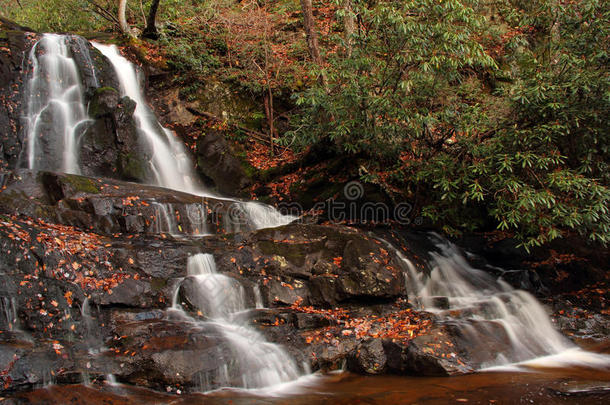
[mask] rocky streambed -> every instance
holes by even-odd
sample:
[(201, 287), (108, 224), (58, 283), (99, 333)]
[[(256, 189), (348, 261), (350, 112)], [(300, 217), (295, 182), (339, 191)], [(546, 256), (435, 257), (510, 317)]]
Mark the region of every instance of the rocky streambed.
[[(187, 392), (201, 390), (200, 374), (217, 369), (224, 358), (213, 354), (220, 341), (191, 323), (173, 320), (166, 312), (179, 283), (180, 302), (196, 317), (206, 318), (186, 278), (187, 259), (200, 251), (214, 255), (219, 272), (240, 281), (245, 290), (250, 309), (237, 315), (260, 330), (271, 341), (283, 344), (293, 356), (313, 369), (339, 369), (346, 361), (350, 368), (377, 374), (392, 370), (448, 374), (471, 370), (458, 356), (444, 358), (445, 352), (427, 353), (422, 350), (435, 341), (452, 340), (443, 327), (435, 325), (428, 316), (415, 312), (408, 303), (402, 264), (377, 239), (347, 227), (294, 224), (274, 229), (229, 233), (234, 227), (248, 228), (244, 218), (223, 219), (225, 205), (213, 203), (212, 199), (176, 194), (168, 195), (167, 190), (116, 181), (42, 172), (21, 171), (7, 176), (0, 198), (2, 205), (1, 237), (3, 281), (0, 294), (6, 315), (3, 324), (4, 383), (7, 390), (30, 388), (49, 382), (63, 383), (102, 379), (111, 373), (119, 381), (165, 390), (167, 386)], [(161, 232), (167, 221), (154, 206), (161, 203), (170, 204), (174, 233)], [(193, 236), (195, 225), (218, 232), (203, 237), (199, 231)], [(265, 308), (255, 308), (255, 291)], [(460, 353), (453, 344), (441, 350)], [(188, 210), (192, 204), (202, 205), (202, 210)]]
[[(248, 309), (232, 315), (236, 321), (258, 330), (267, 341), (281, 344), (298, 364), (302, 373), (346, 369), (362, 374), (396, 374), (426, 376), (457, 375), (473, 372), (511, 346), (510, 338), (497, 322), (487, 322), (488, 339), (473, 340), (452, 323), (413, 306), (409, 301), (405, 262), (379, 238), (348, 227), (293, 224), (271, 229), (252, 230), (244, 218), (228, 215), (229, 202), (173, 193), (159, 188), (111, 180), (43, 172), (18, 171), (5, 176), (1, 203), (0, 234), (2, 280), (0, 298), (3, 308), (0, 341), (4, 393), (27, 391), (49, 384), (66, 384), (113, 381), (162, 392), (181, 393), (198, 392), (216, 388), (217, 373), (231, 362), (231, 347), (216, 330), (203, 328), (200, 323), (172, 318), (170, 308), (175, 296), (195, 321), (209, 318), (187, 272), (187, 259), (200, 252), (214, 256), (218, 272), (237, 280), (243, 288)], [(431, 267), (423, 255), (425, 247), (412, 242), (409, 249), (401, 253), (425, 273)], [(173, 227), (163, 228), (168, 220), (150, 207), (161, 202), (172, 205)], [(187, 208), (194, 203), (204, 208), (194, 211)], [(210, 233), (194, 232), (195, 224)], [(608, 326), (605, 318), (594, 327)], [(437, 297), (438, 305), (443, 307), (443, 297)], [(241, 226), (241, 232), (229, 231)]]
[[(142, 91), (126, 96), (113, 65), (127, 62), (113, 47), (93, 46), (78, 36), (46, 36), (45, 52), (35, 46), (42, 37), (2, 20), (0, 111), (2, 173), (0, 177), (0, 382), (7, 403), (150, 403), (232, 403), (278, 403), (308, 400), (353, 403), (349, 390), (359, 389), (369, 403), (394, 403), (414, 396), (414, 390), (397, 388), (401, 384), (422, 385), (432, 399), (464, 399), (451, 390), (438, 393), (436, 376), (457, 376), (475, 389), (501, 396), (512, 381), (523, 382), (522, 374), (504, 374), (498, 387), (475, 371), (562, 352), (576, 353), (577, 360), (558, 363), (564, 372), (536, 382), (549, 398), (607, 398), (608, 358), (579, 350), (556, 332), (545, 311), (532, 296), (508, 284), (538, 290), (544, 283), (528, 270), (503, 270), (474, 255), (466, 255), (442, 238), (405, 230), (359, 229), (336, 224), (320, 225), (307, 218), (282, 217), (271, 208), (255, 203), (197, 192), (188, 154), (148, 110), (135, 111)], [(80, 163), (73, 170), (84, 175), (64, 174), (64, 144), (50, 136), (65, 130), (54, 117), (54, 98), (40, 112), (28, 113), (26, 91), (36, 100), (51, 91), (25, 80), (50, 76), (35, 69), (55, 47), (58, 67), (67, 59), (81, 73), (70, 76), (79, 90), (78, 109), (87, 104), (87, 117), (72, 132), (71, 161)], [(577, 288), (551, 300), (556, 324), (573, 337), (604, 341), (608, 337), (607, 280), (599, 278), (589, 297)], [(591, 383), (581, 390), (554, 386), (548, 395), (549, 381), (574, 381), (574, 371), (587, 369)], [(300, 392), (268, 387), (270, 381), (292, 383)], [(215, 166), (214, 178), (240, 164), (233, 162)], [(209, 395), (200, 393), (225, 387), (254, 388), (259, 390), (221, 390)], [(173, 177), (178, 176), (181, 192), (167, 188)], [(22, 117), (37, 119), (32, 133)], [(155, 177), (165, 188), (143, 184)], [(521, 392), (521, 396), (538, 395), (538, 388)], [(196, 259), (207, 268), (192, 271)], [(164, 153), (154, 152), (154, 145), (164, 145)]]

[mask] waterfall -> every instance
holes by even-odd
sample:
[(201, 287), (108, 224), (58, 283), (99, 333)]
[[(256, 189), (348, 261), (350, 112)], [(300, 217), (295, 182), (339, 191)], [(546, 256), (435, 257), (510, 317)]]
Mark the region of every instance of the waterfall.
[(610, 364), (610, 356), (592, 353), (581, 350), (556, 330), (542, 305), (528, 292), (514, 289), (501, 279), (496, 279), (484, 271), (472, 268), (456, 246), (434, 234), (434, 238), (438, 251), (430, 252), (432, 269), (429, 275), (417, 272), (415, 266), (397, 250), (399, 258), (405, 263), (407, 268), (406, 275), (409, 298), (419, 309), (433, 313), (439, 321), (457, 325), (463, 335), (473, 342), (482, 341), (490, 338), (491, 326), (502, 328), (504, 336), (493, 335), (499, 340), (508, 340), (507, 345), (500, 341), (497, 347), (509, 347), (505, 350), (498, 352), (494, 361), (482, 365), (483, 369), (517, 364), (540, 365), (554, 363), (581, 365), (608, 368)]
[[(233, 363), (231, 368), (225, 367), (219, 371), (217, 378), (221, 379), (221, 385), (230, 386), (232, 381), (237, 381), (242, 388), (258, 388), (272, 386), (294, 380), (299, 377), (298, 367), (292, 358), (278, 345), (266, 341), (261, 334), (246, 324), (234, 321), (233, 315), (247, 309), (244, 289), (238, 280), (217, 273), (214, 258), (209, 254), (197, 254), (189, 258), (187, 266), (187, 274), (196, 287), (189, 298), (208, 320), (204, 322), (195, 320), (186, 315), (178, 301), (180, 286), (176, 288), (171, 310), (180, 313), (179, 318), (187, 320), (217, 329), (228, 343), (232, 353), (231, 359), (226, 359), (226, 364)], [(204, 390), (214, 388), (202, 382)]]
[[(85, 81), (89, 89), (100, 85), (87, 48), (79, 42), (77, 50), (87, 66), (84, 72), (80, 72), (69, 47), (71, 37), (46, 33), (32, 48), (29, 59), (32, 66), (32, 72), (27, 87), (27, 109), (26, 124), (28, 144), (28, 165), (31, 170), (50, 170), (79, 174), (79, 139), (90, 121), (86, 111)], [(178, 303), (179, 287), (175, 292), (175, 299), (168, 313), (178, 314), (179, 319), (203, 325), (214, 333), (221, 335), (230, 348), (230, 356), (218, 349), (225, 362), (224, 366), (213, 379), (213, 388), (221, 386), (238, 386), (246, 388), (266, 387), (294, 380), (300, 375), (296, 362), (279, 346), (266, 341), (261, 333), (245, 324), (233, 322), (235, 313), (248, 309), (243, 286), (235, 279), (217, 273), (212, 255), (198, 254), (188, 260), (188, 278), (195, 286), (197, 307), (209, 321), (203, 322), (190, 318)], [(136, 67), (120, 54), (117, 47), (95, 43), (94, 47), (110, 60), (120, 84), (121, 96), (127, 96), (137, 102), (134, 114), (139, 138), (148, 145), (152, 153), (149, 170), (151, 184), (200, 196), (214, 196), (199, 183), (194, 167), (185, 147), (173, 132), (161, 125), (143, 95)], [(184, 228), (185, 222), (176, 217), (172, 203), (155, 203), (155, 232), (172, 234), (189, 233), (195, 235), (206, 234), (206, 211), (202, 204), (188, 204), (181, 216), (188, 217), (188, 229)], [(271, 207), (263, 204), (224, 198), (232, 204), (224, 217), (224, 221), (232, 221), (232, 212), (239, 221), (245, 214), (247, 223), (228, 223), (227, 228), (233, 230), (272, 227), (287, 224), (296, 218), (282, 215)], [(95, 329), (85, 301), (82, 316), (87, 325), (87, 344), (89, 348), (97, 348)], [(202, 375), (202, 389), (212, 388), (205, 380), (208, 376)], [(262, 306), (260, 292), (256, 290), (256, 307)]]
[[(151, 163), (151, 170), (154, 175), (154, 184), (167, 188), (203, 196), (215, 196), (203, 188), (193, 170), (194, 166), (182, 142), (178, 140), (173, 132), (163, 126), (158, 122), (154, 113), (147, 104), (141, 89), (137, 71), (134, 65), (121, 55), (117, 47), (113, 45), (104, 45), (97, 42), (92, 45), (108, 58), (114, 67), (120, 83), (122, 96), (127, 96), (137, 102), (136, 109), (134, 114), (139, 127), (139, 134), (151, 148), (153, 155)], [(282, 226), (293, 221), (297, 218), (290, 215), (283, 215), (270, 206), (254, 202), (244, 202), (233, 200), (236, 205), (247, 215), (254, 229)]]
[(121, 95), (130, 97), (137, 103), (134, 114), (138, 127), (139, 136), (148, 144), (153, 152), (151, 163), (151, 170), (154, 176), (154, 184), (167, 188), (200, 195), (209, 195), (199, 183), (193, 170), (194, 166), (189, 157), (184, 146), (169, 129), (165, 128), (158, 122), (154, 113), (147, 104), (141, 89), (138, 73), (135, 66), (121, 55), (117, 47), (113, 45), (105, 45), (93, 42), (93, 46), (109, 59), (115, 70), (121, 86)]
[(29, 59), (32, 69), (26, 88), (26, 100), (27, 110), (25, 118), (25, 128), (28, 145), (28, 167), (33, 170), (53, 170), (68, 173), (79, 174), (78, 151), (79, 138), (86, 128), (89, 121), (84, 102), (85, 90), (78, 69), (67, 44), (68, 37), (55, 34), (45, 34), (31, 49)]
[[(86, 41), (79, 37), (54, 34), (46, 34), (30, 49), (29, 60), (32, 70), (27, 81), (25, 127), (27, 142), (28, 167), (33, 170), (46, 170), (77, 174), (81, 173), (79, 160), (80, 138), (92, 121), (87, 114), (85, 82), (90, 89), (100, 85)], [(149, 164), (150, 182), (155, 185), (196, 195), (220, 198), (207, 190), (201, 185), (194, 170), (194, 166), (185, 147), (172, 131), (162, 126), (147, 103), (140, 85), (139, 73), (135, 65), (122, 56), (116, 46), (93, 43), (94, 47), (107, 57), (113, 66), (121, 88), (121, 96), (127, 96), (137, 102), (134, 115), (138, 128), (138, 136), (153, 151)], [(258, 203), (227, 199), (235, 204), (235, 210), (247, 214), (249, 227), (256, 229), (280, 226), (293, 221), (296, 217), (282, 214), (271, 207)], [(75, 60), (77, 55), (85, 67), (81, 72)], [(169, 226), (167, 230), (171, 233), (176, 232)], [(205, 233), (205, 229), (199, 229), (200, 234)]]

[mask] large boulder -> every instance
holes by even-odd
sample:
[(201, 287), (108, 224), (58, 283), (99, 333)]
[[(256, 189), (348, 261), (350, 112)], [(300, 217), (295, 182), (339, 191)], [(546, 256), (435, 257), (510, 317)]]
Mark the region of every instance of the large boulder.
[(75, 35), (69, 35), (67, 38), (67, 44), (76, 63), (88, 98), (89, 98), (96, 89), (107, 87), (119, 89), (119, 83), (113, 67), (109, 60), (98, 51), (91, 43), (81, 36)]
[(251, 179), (246, 175), (241, 162), (234, 154), (232, 149), (226, 140), (222, 132), (208, 129), (198, 140), (196, 146), (196, 160), (198, 169), (207, 177), (211, 179), (219, 192), (230, 195), (238, 195), (243, 194), (244, 189), (251, 185)]
[[(218, 266), (223, 271), (233, 272), (242, 277), (263, 275), (263, 281), (260, 287), (264, 302), (267, 306), (292, 304), (299, 299), (303, 304), (327, 307), (359, 300), (374, 303), (391, 302), (400, 297), (406, 297), (406, 292), (402, 265), (395, 256), (387, 251), (379, 240), (346, 227), (295, 224), (277, 228), (262, 230), (250, 236), (244, 243), (239, 251), (222, 254), (217, 257)], [(236, 257), (240, 265), (236, 266)]]
[(110, 87), (95, 88), (89, 104), (89, 114), (94, 120), (83, 135), (80, 154), (82, 172), (86, 175), (107, 177), (135, 181), (143, 181), (147, 178), (149, 162), (152, 152), (148, 146), (140, 141), (137, 132), (137, 128), (133, 115), (137, 104), (128, 97), (120, 98), (118, 90)]

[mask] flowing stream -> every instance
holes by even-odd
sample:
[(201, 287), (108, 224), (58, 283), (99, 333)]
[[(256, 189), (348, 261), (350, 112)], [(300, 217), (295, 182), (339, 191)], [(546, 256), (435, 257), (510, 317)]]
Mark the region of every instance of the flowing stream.
[(430, 274), (417, 271), (414, 265), (397, 250), (399, 258), (405, 262), (407, 270), (407, 287), (410, 299), (422, 310), (432, 312), (440, 321), (456, 325), (468, 340), (488, 345), (490, 340), (494, 341), (491, 347), (504, 349), (497, 351), (495, 360), (481, 364), (483, 369), (510, 369), (523, 365), (531, 367), (557, 365), (581, 366), (610, 369), (610, 356), (597, 354), (580, 349), (556, 330), (544, 308), (537, 299), (528, 292), (512, 288), (508, 283), (470, 265), (457, 247), (434, 233), (432, 237), (438, 250), (430, 253), (432, 257), (432, 269)]
[[(442, 322), (450, 322), (460, 328), (462, 334), (474, 342), (482, 341), (500, 330), (496, 347), (504, 347), (493, 360), (482, 365), (484, 369), (517, 364), (532, 366), (559, 363), (609, 368), (610, 357), (591, 353), (578, 349), (555, 329), (544, 309), (531, 294), (511, 288), (508, 284), (472, 267), (454, 246), (439, 238), (436, 244), (438, 250), (431, 253), (433, 269), (429, 275), (418, 272), (409, 260), (396, 251), (406, 264), (409, 296), (419, 308), (433, 313)], [(225, 359), (225, 367), (215, 371), (214, 384), (202, 380), (202, 390), (223, 386), (254, 388), (266, 387), (297, 379), (301, 373), (292, 358), (278, 345), (267, 342), (261, 334), (245, 324), (235, 321), (235, 315), (247, 309), (244, 288), (237, 280), (217, 273), (213, 257), (208, 254), (196, 254), (188, 259), (187, 277), (176, 289), (174, 301), (168, 312), (178, 319), (218, 332), (229, 345), (232, 357)], [(28, 144), (28, 167), (34, 170), (55, 170), (79, 174), (79, 138), (90, 119), (87, 115), (84, 86), (78, 68), (62, 35), (45, 34), (28, 55), (32, 70), (27, 86), (27, 114), (25, 118)], [(151, 181), (154, 185), (198, 195), (213, 196), (198, 181), (193, 164), (184, 146), (171, 131), (160, 124), (144, 98), (137, 68), (120, 54), (117, 46), (94, 43), (94, 47), (110, 60), (119, 79), (122, 95), (130, 97), (137, 103), (135, 113), (140, 140), (148, 144), (153, 153), (150, 163)], [(264, 204), (227, 199), (246, 215), (254, 228), (276, 227), (291, 222), (295, 217), (284, 215)], [(195, 319), (186, 312), (180, 302), (181, 287), (187, 280), (191, 283), (191, 299), (206, 321)], [(158, 232), (178, 232), (171, 215), (172, 207), (158, 204)], [(15, 317), (11, 302), (5, 300), (1, 303), (6, 323), (12, 324)], [(201, 209), (197, 232), (205, 233), (205, 214)], [(261, 307), (260, 292), (255, 288), (256, 307)], [(91, 60), (85, 46), (80, 49)]]
[(248, 309), (243, 286), (235, 279), (217, 273), (213, 255), (200, 253), (190, 257), (187, 266), (187, 274), (192, 284), (190, 300), (209, 321), (198, 321), (190, 317), (183, 309), (179, 301), (181, 285), (176, 288), (170, 312), (177, 313), (178, 317), (200, 325), (204, 328), (217, 329), (229, 344), (232, 353), (230, 359), (224, 359), (222, 369), (216, 371), (214, 376), (216, 386), (212, 386), (208, 381), (202, 382), (202, 390), (206, 391), (217, 386), (238, 386), (244, 388), (258, 388), (272, 386), (294, 380), (299, 377), (300, 373), (293, 359), (279, 346), (265, 341), (264, 337), (245, 322), (241, 323), (234, 320), (234, 315)]

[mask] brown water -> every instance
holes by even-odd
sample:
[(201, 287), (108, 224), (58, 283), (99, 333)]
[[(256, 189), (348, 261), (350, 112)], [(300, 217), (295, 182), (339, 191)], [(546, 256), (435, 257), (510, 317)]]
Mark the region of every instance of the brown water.
[(354, 404), (451, 404), (458, 403), (481, 404), (610, 404), (610, 370), (596, 370), (580, 368), (564, 368), (560, 369), (533, 370), (529, 372), (485, 372), (455, 377), (422, 377), (390, 376), (368, 377), (345, 373), (341, 373), (308, 377), (299, 384), (286, 387), (274, 393), (261, 391), (260, 393), (227, 389), (205, 394), (179, 395), (170, 395), (134, 387), (104, 383), (90, 386), (79, 385), (65, 386), (54, 386), (18, 395), (19, 403), (46, 404), (104, 404), (109, 405), (132, 404), (206, 404), (280, 404), (284, 405), (335, 404), (341, 405)]

